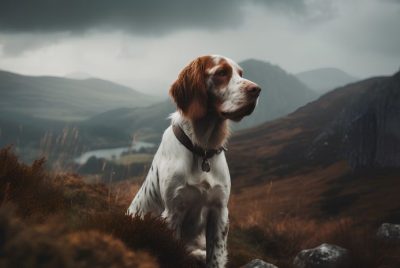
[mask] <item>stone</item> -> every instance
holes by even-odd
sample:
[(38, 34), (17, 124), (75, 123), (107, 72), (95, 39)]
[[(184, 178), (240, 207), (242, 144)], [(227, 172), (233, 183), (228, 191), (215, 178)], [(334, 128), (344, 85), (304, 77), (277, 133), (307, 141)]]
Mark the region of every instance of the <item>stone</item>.
[(349, 257), (348, 250), (345, 249), (338, 246), (324, 243), (319, 246), (315, 248), (302, 250), (296, 257), (293, 263), (295, 268), (342, 268), (348, 266)]
[(377, 233), (377, 237), (380, 239), (390, 242), (396, 242), (400, 243), (400, 224), (383, 223), (378, 229)]
[(255, 259), (248, 263), (244, 266), (241, 268), (278, 268), (278, 267), (272, 264), (262, 261), (264, 260), (257, 259)]

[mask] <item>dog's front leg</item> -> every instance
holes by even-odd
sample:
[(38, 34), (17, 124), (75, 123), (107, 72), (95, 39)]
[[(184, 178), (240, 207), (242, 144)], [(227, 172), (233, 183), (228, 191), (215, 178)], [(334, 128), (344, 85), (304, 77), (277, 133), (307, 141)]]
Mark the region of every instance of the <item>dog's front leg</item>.
[(176, 211), (170, 212), (168, 210), (164, 210), (164, 211), (161, 216), (164, 218), (168, 225), (170, 229), (174, 231), (175, 236), (177, 239), (181, 239), (181, 230), (184, 213), (185, 212), (180, 211)]
[(226, 246), (228, 230), (228, 211), (227, 207), (219, 208), (210, 208), (207, 218), (206, 233), (206, 262), (207, 268), (221, 268), (225, 266), (227, 259), (227, 246)]

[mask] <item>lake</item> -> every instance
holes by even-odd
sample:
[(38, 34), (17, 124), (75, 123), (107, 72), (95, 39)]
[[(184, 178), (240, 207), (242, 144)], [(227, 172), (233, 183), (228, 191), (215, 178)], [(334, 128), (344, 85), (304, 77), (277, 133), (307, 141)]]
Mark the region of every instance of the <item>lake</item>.
[(121, 147), (115, 148), (103, 149), (88, 151), (84, 153), (78, 157), (74, 159), (75, 162), (82, 165), (86, 163), (88, 159), (94, 156), (94, 157), (99, 158), (103, 158), (109, 160), (118, 159), (122, 154), (130, 152), (137, 152), (141, 150), (142, 148), (146, 149), (147, 148), (151, 148), (155, 146), (155, 144), (153, 143), (137, 141), (130, 147)]

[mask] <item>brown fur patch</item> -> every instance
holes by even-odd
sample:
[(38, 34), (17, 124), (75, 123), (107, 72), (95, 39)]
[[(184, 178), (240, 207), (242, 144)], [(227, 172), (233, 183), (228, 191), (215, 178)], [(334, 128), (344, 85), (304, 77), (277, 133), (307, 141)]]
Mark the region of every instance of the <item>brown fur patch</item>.
[(213, 64), (212, 60), (210, 56), (203, 56), (196, 59), (183, 69), (176, 80), (171, 87), (169, 92), (177, 106), (183, 113), (187, 117), (191, 119), (198, 119), (204, 117), (207, 112), (208, 95), (207, 90), (207, 78), (206, 69)]
[(219, 89), (223, 88), (227, 86), (232, 76), (232, 73), (233, 71), (231, 66), (226, 60), (222, 59), (219, 63), (218, 65), (220, 66), (215, 72), (213, 75), (212, 80), (216, 88)]

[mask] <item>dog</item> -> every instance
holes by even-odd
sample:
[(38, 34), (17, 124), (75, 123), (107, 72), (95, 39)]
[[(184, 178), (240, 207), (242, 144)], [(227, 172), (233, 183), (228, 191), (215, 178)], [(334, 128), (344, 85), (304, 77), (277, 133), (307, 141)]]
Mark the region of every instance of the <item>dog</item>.
[(243, 78), (243, 71), (239, 65), (229, 58), (216, 55), (198, 57), (187, 65), (180, 73), (176, 81), (172, 84), (169, 93), (177, 107), (177, 111), (170, 116), (171, 124), (164, 132), (160, 145), (155, 155), (149, 172), (144, 182), (128, 209), (128, 214), (144, 216), (149, 213), (157, 217), (161, 216), (173, 230), (177, 238), (184, 241), (189, 252), (210, 268), (225, 267), (227, 259), (228, 210), (227, 206), (230, 193), (231, 184), (229, 171), (225, 156), (225, 145), (230, 134), (228, 121), (240, 121), (243, 117), (251, 114), (256, 106), (261, 89), (256, 83)]

